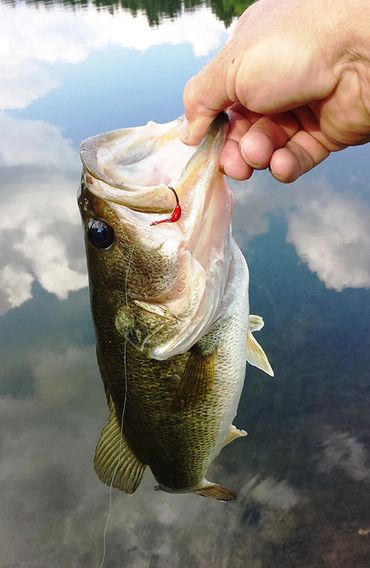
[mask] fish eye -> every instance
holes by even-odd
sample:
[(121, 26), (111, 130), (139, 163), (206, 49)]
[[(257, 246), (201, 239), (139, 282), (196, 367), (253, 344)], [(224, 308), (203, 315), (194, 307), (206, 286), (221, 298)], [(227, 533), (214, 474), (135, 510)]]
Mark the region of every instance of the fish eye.
[(101, 220), (96, 219), (92, 219), (88, 222), (87, 229), (87, 235), (89, 240), (93, 246), (99, 249), (108, 249), (112, 244), (114, 240), (114, 231), (112, 227), (105, 222)]

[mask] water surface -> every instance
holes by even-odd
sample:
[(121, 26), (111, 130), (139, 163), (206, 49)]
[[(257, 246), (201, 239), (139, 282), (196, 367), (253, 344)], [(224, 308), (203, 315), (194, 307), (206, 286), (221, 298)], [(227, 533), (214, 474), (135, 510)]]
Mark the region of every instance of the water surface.
[[(106, 130), (142, 124), (148, 120), (169, 121), (182, 113), (182, 90), (186, 80), (206, 63), (228, 38), (234, 17), (247, 4), (230, 2), (127, 2), (113, 3), (0, 3), (0, 186), (2, 201), (0, 232), (0, 359), (0, 492), (0, 565), (5, 568), (99, 567), (103, 550), (103, 530), (109, 507), (109, 491), (93, 473), (92, 460), (96, 442), (106, 417), (105, 398), (96, 363), (81, 229), (76, 199), (80, 173), (78, 150), (81, 139)], [(250, 434), (225, 448), (210, 470), (209, 477), (237, 490), (238, 501), (227, 505), (190, 495), (178, 496), (152, 491), (155, 483), (149, 471), (133, 498), (113, 490), (105, 567), (156, 567), (341, 568), (370, 566), (370, 416), (370, 325), (370, 185), (368, 173), (369, 146), (341, 152), (291, 186), (281, 186), (263, 171), (245, 183), (231, 183), (236, 197), (234, 232), (251, 268), (251, 311), (263, 315), (266, 325), (258, 336), (275, 370), (275, 380), (250, 367), (236, 422)]]

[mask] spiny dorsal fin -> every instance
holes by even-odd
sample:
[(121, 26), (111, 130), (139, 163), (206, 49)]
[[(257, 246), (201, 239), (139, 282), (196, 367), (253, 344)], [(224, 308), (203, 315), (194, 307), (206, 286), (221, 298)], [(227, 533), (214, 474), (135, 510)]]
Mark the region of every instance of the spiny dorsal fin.
[(203, 355), (195, 349), (192, 350), (179, 384), (176, 394), (174, 405), (177, 409), (188, 408), (194, 405), (202, 402), (212, 388), (215, 376), (215, 367), (217, 356), (216, 351), (208, 355)]
[(123, 433), (121, 433), (120, 425), (117, 418), (114, 405), (110, 397), (109, 404), (109, 418), (107, 423), (103, 429), (96, 448), (94, 463), (95, 471), (102, 482), (130, 494), (134, 493), (140, 483), (146, 467), (146, 465), (139, 461), (128, 445)]
[(230, 443), (234, 440), (238, 438), (247, 436), (248, 434), (245, 430), (241, 430), (237, 428), (232, 424), (230, 427), (229, 431), (225, 438), (223, 445), (223, 447)]
[(211, 497), (221, 501), (228, 501), (236, 499), (236, 495), (230, 490), (218, 484), (205, 481), (201, 486), (197, 488), (192, 490), (193, 493), (206, 497)]

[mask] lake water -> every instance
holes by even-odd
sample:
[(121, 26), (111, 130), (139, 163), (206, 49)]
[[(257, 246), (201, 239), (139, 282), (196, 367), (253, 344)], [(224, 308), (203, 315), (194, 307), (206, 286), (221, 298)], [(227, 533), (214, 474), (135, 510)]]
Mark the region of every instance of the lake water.
[[(182, 113), (182, 89), (188, 78), (204, 65), (229, 37), (234, 15), (240, 13), (244, 4), (187, 2), (184, 10), (179, 2), (109, 4), (5, 2), (0, 3), (0, 187), (1, 191), (0, 256), (0, 567), (5, 568), (99, 568), (103, 554), (103, 532), (110, 505), (109, 489), (96, 478), (92, 465), (95, 444), (106, 417), (106, 402), (96, 362), (82, 235), (76, 197), (80, 174), (79, 145), (85, 137), (115, 128), (171, 120)], [(262, 171), (245, 183), (231, 183), (236, 197), (234, 233), (251, 269), (251, 311), (264, 317), (265, 327), (258, 336), (275, 371), (274, 379), (249, 366), (236, 423), (250, 434), (226, 447), (212, 466), (208, 477), (238, 491), (238, 501), (226, 504), (190, 495), (170, 495), (152, 490), (156, 482), (149, 472), (134, 497), (112, 491), (112, 512), (106, 535), (105, 568), (185, 568), (189, 567), (238, 568), (366, 568), (370, 567), (370, 210), (369, 145), (337, 154), (296, 183), (283, 187)]]

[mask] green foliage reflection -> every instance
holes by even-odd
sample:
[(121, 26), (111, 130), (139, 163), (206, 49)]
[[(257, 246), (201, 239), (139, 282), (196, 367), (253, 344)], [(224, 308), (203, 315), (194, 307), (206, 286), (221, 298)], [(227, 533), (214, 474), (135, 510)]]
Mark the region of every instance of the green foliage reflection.
[[(213, 13), (229, 27), (234, 17), (238, 17), (249, 5), (253, 3), (253, 0), (92, 0), (93, 4), (102, 9), (107, 9), (113, 12), (116, 9), (121, 7), (129, 10), (134, 16), (141, 12), (145, 13), (151, 26), (157, 26), (165, 18), (175, 19), (183, 10), (187, 11), (191, 11), (203, 5), (210, 7)], [(67, 6), (78, 7), (87, 7), (88, 2), (84, 0), (29, 0), (25, 3), (36, 5), (44, 5), (63, 4)], [(7, 4), (17, 4), (15, 0), (8, 0)]]

